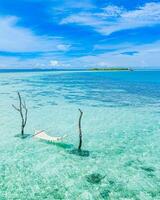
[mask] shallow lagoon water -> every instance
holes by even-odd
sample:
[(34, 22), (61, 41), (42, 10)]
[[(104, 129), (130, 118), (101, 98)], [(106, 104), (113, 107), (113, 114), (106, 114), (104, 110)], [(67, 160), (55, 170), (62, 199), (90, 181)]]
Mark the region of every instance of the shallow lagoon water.
[[(56, 199), (73, 200), (102, 200), (106, 199), (115, 200), (160, 200), (160, 80), (160, 71), (110, 72), (72, 72), (56, 71), (58, 72), (10, 73), (0, 73), (0, 133), (1, 137), (0, 150), (0, 200), (10, 200), (14, 199), (23, 200), (41, 200), (45, 199), (52, 200)], [(26, 101), (29, 111), (28, 123), (25, 132), (33, 135), (35, 130), (45, 130), (51, 135), (68, 135), (63, 144), (56, 145), (36, 140), (32, 138), (22, 139), (15, 137), (20, 131), (19, 116), (11, 105), (17, 103), (17, 96), (16, 91), (20, 91)], [(78, 123), (79, 113), (78, 108), (84, 111), (84, 116), (82, 120), (83, 142), (83, 149), (89, 152), (89, 157), (81, 157), (71, 153), (78, 145)]]

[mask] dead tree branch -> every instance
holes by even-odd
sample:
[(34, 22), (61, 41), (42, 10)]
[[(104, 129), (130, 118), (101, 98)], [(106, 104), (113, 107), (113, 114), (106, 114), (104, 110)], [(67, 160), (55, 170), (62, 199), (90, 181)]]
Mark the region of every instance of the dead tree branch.
[(82, 113), (81, 109), (79, 109), (80, 113), (79, 122), (79, 143), (78, 150), (81, 150), (82, 142), (82, 136), (81, 123), (83, 112)]
[(19, 107), (18, 107), (14, 105), (12, 105), (14, 109), (20, 113), (21, 119), (21, 134), (23, 137), (24, 133), (24, 129), (26, 125), (27, 122), (28, 110), (26, 106), (26, 104), (24, 100), (22, 103), (22, 99), (21, 96), (19, 92), (17, 92), (19, 100)]

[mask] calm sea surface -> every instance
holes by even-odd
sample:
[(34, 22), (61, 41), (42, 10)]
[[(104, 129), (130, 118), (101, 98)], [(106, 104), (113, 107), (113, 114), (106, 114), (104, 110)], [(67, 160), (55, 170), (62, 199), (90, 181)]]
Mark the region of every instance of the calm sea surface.
[[(0, 200), (52, 200), (56, 199), (71, 200), (160, 200), (160, 71), (109, 72), (59, 71), (54, 72), (10, 73), (0, 73)], [(18, 105), (17, 92), (18, 90), (26, 101), (29, 111), (28, 122), (25, 130), (26, 134), (34, 134), (34, 130), (46, 130), (49, 135), (56, 136), (68, 135), (63, 144), (56, 145), (40, 141), (32, 138), (22, 139), (14, 136), (20, 133), (20, 121), (19, 114), (12, 108), (12, 104)], [(82, 110), (84, 114), (82, 120), (83, 144), (82, 149), (88, 151), (90, 156), (84, 157), (73, 154), (73, 149), (77, 148), (78, 144), (78, 122), (79, 114), (78, 107)]]

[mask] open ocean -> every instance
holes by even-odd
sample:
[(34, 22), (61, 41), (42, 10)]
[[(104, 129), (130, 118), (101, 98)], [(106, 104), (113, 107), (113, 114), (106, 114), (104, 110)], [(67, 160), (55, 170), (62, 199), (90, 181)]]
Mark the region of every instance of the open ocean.
[[(107, 72), (67, 71), (50, 71), (13, 73), (8, 71), (7, 73), (0, 73), (0, 200), (52, 200), (56, 199), (69, 200), (160, 200), (160, 71)], [(46, 130), (49, 135), (56, 136), (62, 136), (67, 133), (68, 137), (60, 144), (52, 144), (40, 141), (29, 137), (25, 139), (15, 137), (20, 131), (20, 121), (19, 114), (12, 108), (12, 104), (18, 104), (17, 92), (18, 90), (26, 101), (29, 113), (25, 134), (34, 134), (34, 130)], [(73, 154), (72, 150), (78, 147), (78, 124), (79, 114), (78, 107), (82, 110), (84, 114), (82, 121), (83, 143), (82, 149), (89, 152), (89, 157), (84, 157)]]

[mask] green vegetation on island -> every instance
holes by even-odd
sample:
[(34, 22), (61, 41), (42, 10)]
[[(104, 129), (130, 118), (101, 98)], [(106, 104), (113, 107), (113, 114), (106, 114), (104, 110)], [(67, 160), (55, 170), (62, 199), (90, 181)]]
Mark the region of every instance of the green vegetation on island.
[(117, 68), (114, 67), (112, 68), (92, 68), (88, 70), (93, 71), (132, 71), (134, 70), (130, 68), (116, 67)]

